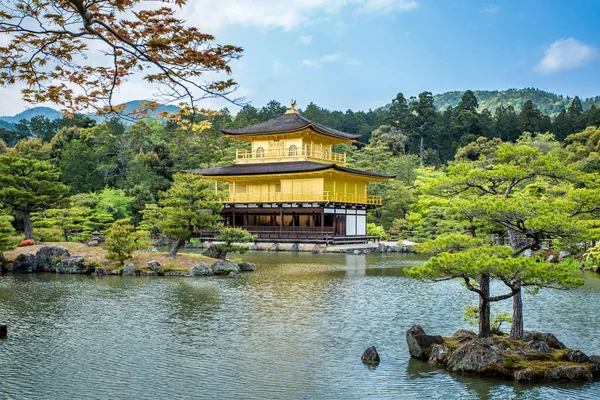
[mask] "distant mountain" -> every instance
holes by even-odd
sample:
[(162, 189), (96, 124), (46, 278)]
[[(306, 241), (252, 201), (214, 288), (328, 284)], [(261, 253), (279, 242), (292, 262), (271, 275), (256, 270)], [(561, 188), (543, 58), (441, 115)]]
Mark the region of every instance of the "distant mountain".
[(0, 116), (0, 120), (6, 122), (13, 124), (17, 123), (22, 119), (30, 120), (32, 118), (36, 116), (43, 116), (51, 120), (57, 119), (61, 117), (61, 113), (58, 111), (48, 107), (33, 107), (13, 116)]
[[(43, 116), (51, 120), (58, 119), (63, 115), (57, 110), (47, 107), (33, 107), (13, 116), (0, 116), (0, 126), (9, 129), (14, 128), (14, 124), (18, 123), (22, 119), (29, 120), (36, 116)], [(172, 105), (160, 105), (155, 112), (149, 113), (149, 117), (153, 118), (163, 112), (176, 113), (179, 109), (179, 107)], [(126, 106), (125, 113), (130, 113), (139, 108), (144, 100), (135, 100), (125, 103)], [(96, 120), (97, 121), (103, 121), (107, 118), (92, 114), (87, 114), (87, 116)]]
[[(527, 100), (531, 100), (537, 108), (544, 113), (553, 117), (563, 109), (568, 108), (571, 103), (572, 98), (532, 88), (524, 89), (510, 89), (502, 91), (473, 91), (479, 103), (479, 110), (488, 109), (493, 113), (497, 107), (501, 105), (506, 106), (512, 105), (518, 113)], [(464, 91), (454, 91), (440, 94), (434, 96), (434, 104), (437, 109), (443, 110), (449, 107), (454, 107), (459, 103)], [(600, 105), (600, 97), (588, 99), (581, 99), (585, 111), (590, 108), (592, 104)]]

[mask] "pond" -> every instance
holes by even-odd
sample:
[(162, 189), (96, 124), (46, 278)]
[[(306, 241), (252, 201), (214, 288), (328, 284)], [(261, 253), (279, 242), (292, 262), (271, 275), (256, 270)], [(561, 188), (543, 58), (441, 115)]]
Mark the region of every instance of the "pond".
[[(9, 338), (0, 341), (0, 393), (2, 398), (54, 399), (185, 398), (236, 399), (355, 399), (370, 398), (511, 399), (598, 398), (600, 382), (572, 385), (521, 385), (498, 380), (448, 374), (419, 361), (409, 360), (404, 333), (414, 323), (420, 323), (428, 333), (449, 335), (459, 328), (472, 328), (462, 321), (463, 306), (476, 303), (476, 298), (455, 281), (432, 284), (409, 279), (402, 270), (424, 260), (414, 255), (371, 254), (367, 255), (267, 253), (247, 253), (244, 258), (259, 265), (257, 271), (235, 280), (226, 278), (98, 277), (48, 274), (0, 277), (0, 321), (9, 324)], [(591, 354), (600, 354), (598, 307), (600, 300), (600, 278), (589, 272), (585, 287), (570, 291), (545, 290), (525, 297), (525, 328), (554, 332), (565, 344)], [(364, 366), (359, 359), (363, 351), (375, 344), (383, 360), (377, 368)], [(502, 302), (501, 309), (510, 310), (510, 302)]]

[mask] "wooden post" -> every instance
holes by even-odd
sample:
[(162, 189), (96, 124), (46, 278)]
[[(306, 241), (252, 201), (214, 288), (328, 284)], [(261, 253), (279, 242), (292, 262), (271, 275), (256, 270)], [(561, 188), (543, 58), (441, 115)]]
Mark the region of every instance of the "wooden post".
[(283, 230), (284, 221), (283, 214), (283, 209), (284, 208), (280, 207), (280, 237), (281, 237)]

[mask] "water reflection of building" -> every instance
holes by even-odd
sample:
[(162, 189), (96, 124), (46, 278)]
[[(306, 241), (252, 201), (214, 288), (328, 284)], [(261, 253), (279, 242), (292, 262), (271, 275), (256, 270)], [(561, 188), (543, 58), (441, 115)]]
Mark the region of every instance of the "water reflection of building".
[(261, 123), (242, 128), (222, 131), (227, 137), (250, 144), (250, 150), (237, 150), (235, 165), (190, 171), (229, 185), (229, 196), (223, 199), (224, 206), (222, 213), (226, 225), (247, 229), (263, 241), (325, 242), (354, 243), (367, 241), (366, 222), (367, 210), (381, 205), (381, 196), (368, 195), (367, 183), (390, 180), (392, 175), (354, 169), (346, 167), (346, 154), (333, 152), (333, 145), (353, 142), (359, 137), (333, 129), (304, 118), (292, 107), (284, 115)]
[(366, 276), (366, 270), (367, 262), (366, 255), (355, 255), (347, 254), (345, 258), (346, 266), (346, 275), (351, 276)]

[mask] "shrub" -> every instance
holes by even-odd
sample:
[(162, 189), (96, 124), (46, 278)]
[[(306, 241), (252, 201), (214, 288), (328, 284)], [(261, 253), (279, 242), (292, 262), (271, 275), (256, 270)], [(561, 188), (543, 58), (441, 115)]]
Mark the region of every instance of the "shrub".
[(107, 258), (110, 260), (115, 260), (119, 262), (121, 266), (124, 265), (125, 260), (130, 259), (134, 250), (136, 249), (136, 238), (134, 232), (134, 228), (129, 219), (119, 219), (112, 224), (106, 237), (106, 242), (104, 247), (108, 252)]
[(387, 239), (388, 237), (387, 233), (385, 231), (382, 226), (379, 226), (374, 223), (370, 223), (368, 224), (367, 225), (367, 235), (370, 236), (376, 236), (382, 239)]
[(35, 241), (32, 239), (29, 239), (25, 240), (21, 240), (23, 241), (19, 242), (18, 247), (23, 247), (28, 246), (35, 245)]

